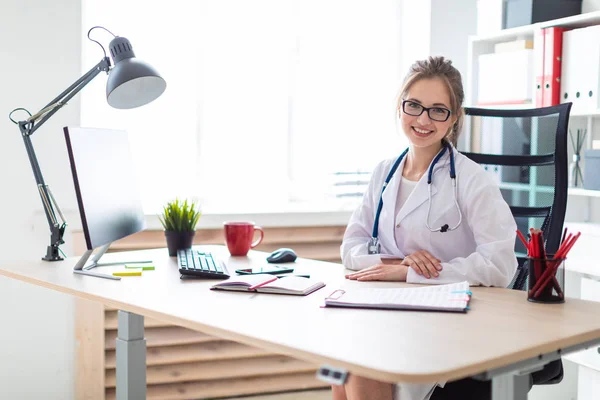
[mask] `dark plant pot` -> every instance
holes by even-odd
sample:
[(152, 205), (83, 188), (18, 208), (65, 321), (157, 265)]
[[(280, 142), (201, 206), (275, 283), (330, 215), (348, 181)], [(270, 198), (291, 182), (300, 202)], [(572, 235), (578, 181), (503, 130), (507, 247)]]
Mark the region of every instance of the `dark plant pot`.
[(170, 257), (176, 256), (179, 249), (186, 249), (191, 248), (194, 236), (195, 236), (195, 231), (191, 232), (186, 231), (182, 232), (170, 231), (165, 231), (165, 233), (169, 255)]

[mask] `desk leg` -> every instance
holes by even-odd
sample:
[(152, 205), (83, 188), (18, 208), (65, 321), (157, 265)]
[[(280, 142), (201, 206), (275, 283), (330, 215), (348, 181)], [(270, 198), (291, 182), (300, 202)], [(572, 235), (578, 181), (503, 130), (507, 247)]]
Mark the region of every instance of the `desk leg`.
[(527, 400), (529, 388), (529, 374), (519, 375), (512, 373), (508, 373), (506, 374), (498, 375), (492, 378), (492, 400)]
[(144, 317), (140, 315), (119, 310), (118, 313), (118, 336), (116, 340), (116, 400), (146, 400), (146, 342), (144, 336)]

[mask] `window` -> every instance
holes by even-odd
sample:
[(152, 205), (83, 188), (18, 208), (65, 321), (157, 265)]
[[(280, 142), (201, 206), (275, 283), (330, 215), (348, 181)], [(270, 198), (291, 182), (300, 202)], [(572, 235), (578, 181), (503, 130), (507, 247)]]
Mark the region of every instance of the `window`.
[[(165, 94), (149, 105), (134, 110), (113, 110), (106, 103), (104, 95), (105, 79), (96, 79), (82, 94), (81, 125), (127, 130), (130, 136), (146, 213), (156, 213), (166, 200), (179, 196), (201, 198), (204, 212), (248, 212), (281, 209), (291, 202), (305, 205), (314, 211), (344, 205), (335, 199), (334, 183), (341, 172), (368, 172), (382, 159), (396, 155), (404, 143), (395, 126), (395, 98), (401, 82), (399, 8), (396, 0), (368, 1), (318, 0), (215, 0), (193, 1), (173, 0), (156, 4), (145, 1), (83, 0), (83, 26), (86, 33), (90, 26), (101, 25), (130, 40), (137, 57), (153, 65), (168, 82)], [(96, 44), (86, 40), (83, 44), (83, 69), (87, 70), (101, 59), (102, 53)], [(112, 36), (101, 30), (94, 30), (91, 36), (107, 47)]]

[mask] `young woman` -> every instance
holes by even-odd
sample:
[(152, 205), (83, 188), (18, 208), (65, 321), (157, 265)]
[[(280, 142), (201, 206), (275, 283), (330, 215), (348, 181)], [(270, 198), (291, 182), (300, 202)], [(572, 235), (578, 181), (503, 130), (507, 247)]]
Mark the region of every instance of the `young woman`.
[[(454, 146), (462, 124), (464, 91), (459, 71), (444, 57), (431, 57), (413, 64), (405, 80), (398, 100), (397, 109), (401, 127), (409, 142), (408, 148), (397, 158), (381, 162), (375, 169), (361, 204), (352, 215), (346, 230), (341, 248), (342, 260), (345, 267), (356, 271), (346, 278), (361, 281), (405, 281), (409, 283), (443, 284), (467, 280), (472, 285), (507, 287), (514, 275), (518, 264), (514, 251), (516, 232), (516, 223), (496, 184), (481, 167), (456, 151)], [(346, 385), (333, 387), (334, 400), (351, 399), (380, 399), (425, 400), (444, 392), (436, 384), (391, 384), (351, 375)]]

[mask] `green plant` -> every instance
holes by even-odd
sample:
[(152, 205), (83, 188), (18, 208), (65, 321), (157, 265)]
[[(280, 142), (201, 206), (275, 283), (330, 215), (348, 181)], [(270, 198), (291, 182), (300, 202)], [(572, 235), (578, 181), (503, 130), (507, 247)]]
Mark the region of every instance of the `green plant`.
[(191, 232), (195, 231), (196, 225), (201, 215), (199, 208), (195, 202), (188, 202), (188, 200), (180, 201), (179, 199), (169, 202), (163, 208), (163, 213), (158, 218), (166, 231), (185, 232)]

